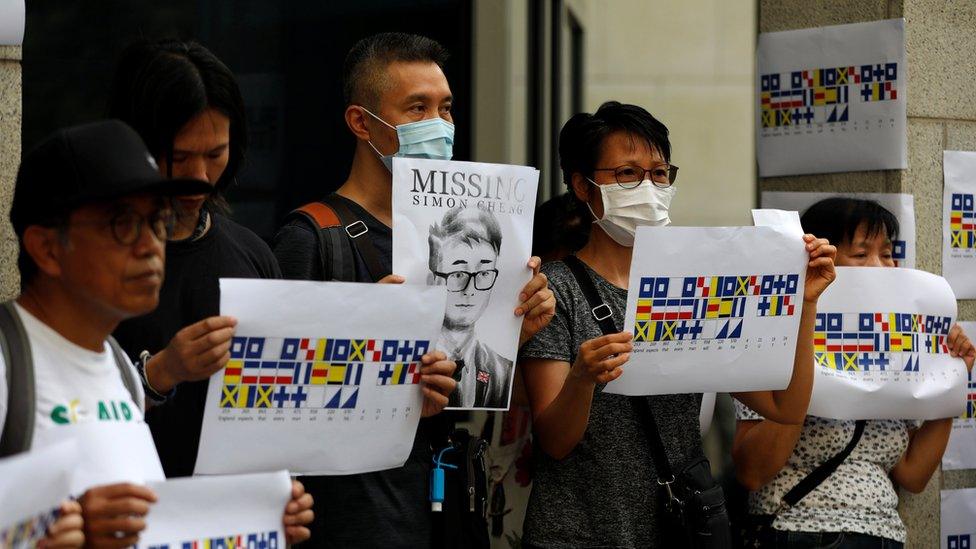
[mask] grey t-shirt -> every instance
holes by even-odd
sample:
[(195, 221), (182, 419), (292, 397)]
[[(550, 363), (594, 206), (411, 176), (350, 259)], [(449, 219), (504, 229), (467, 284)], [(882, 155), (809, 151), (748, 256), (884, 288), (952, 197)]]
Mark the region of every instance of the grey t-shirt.
[[(582, 439), (568, 456), (561, 460), (554, 460), (537, 447), (534, 453), (534, 479), (524, 525), (524, 542), (529, 545), (547, 548), (593, 547), (608, 548), (662, 547), (657, 525), (663, 510), (659, 504), (657, 474), (643, 429), (626, 396), (603, 393), (604, 385), (598, 385), (594, 393), (588, 425)], [(581, 343), (600, 336), (601, 332), (579, 287), (567, 266), (559, 260), (542, 267), (557, 298), (557, 310), (552, 322), (523, 347), (520, 358), (552, 359), (573, 363)], [(702, 444), (699, 432), (700, 393), (647, 397), (655, 417), (673, 469), (680, 470), (688, 461), (702, 456)], [(614, 286), (587, 267), (601, 297), (613, 310), (616, 327), (622, 330), (627, 291)]]

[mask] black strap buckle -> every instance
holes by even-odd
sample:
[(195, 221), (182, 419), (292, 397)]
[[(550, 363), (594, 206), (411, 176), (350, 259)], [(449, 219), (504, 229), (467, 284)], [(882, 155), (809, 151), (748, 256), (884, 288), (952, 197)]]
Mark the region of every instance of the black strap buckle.
[(601, 304), (591, 309), (591, 313), (595, 319), (599, 322), (604, 320), (613, 316), (613, 311), (610, 306), (605, 303), (601, 303)]
[(367, 233), (369, 229), (366, 225), (362, 220), (358, 220), (344, 227), (345, 231), (349, 237), (354, 239), (359, 237)]

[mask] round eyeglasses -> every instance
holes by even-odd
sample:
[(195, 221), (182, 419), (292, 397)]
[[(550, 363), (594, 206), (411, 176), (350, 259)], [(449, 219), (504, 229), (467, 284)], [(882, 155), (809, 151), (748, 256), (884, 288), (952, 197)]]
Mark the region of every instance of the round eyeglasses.
[(491, 290), (497, 279), (498, 273), (498, 269), (491, 269), (474, 272), (460, 271), (454, 271), (446, 273), (440, 272), (434, 272), (435, 275), (446, 280), (447, 290), (451, 292), (460, 292), (465, 291), (473, 279), (475, 289), (481, 291)]
[(677, 176), (678, 166), (666, 163), (654, 165), (651, 169), (646, 169), (640, 166), (634, 165), (624, 165), (613, 168), (598, 168), (593, 171), (606, 171), (613, 172), (615, 180), (619, 186), (628, 189), (633, 189), (640, 185), (647, 174), (650, 180), (656, 187), (663, 188), (667, 188), (674, 184)]

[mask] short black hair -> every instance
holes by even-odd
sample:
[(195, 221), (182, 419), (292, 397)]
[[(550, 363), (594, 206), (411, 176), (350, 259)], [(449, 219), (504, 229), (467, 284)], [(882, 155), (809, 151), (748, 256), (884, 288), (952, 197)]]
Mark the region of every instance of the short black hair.
[(360, 40), (350, 50), (345, 58), (342, 76), (344, 97), (346, 104), (362, 104), (371, 109), (377, 109), (386, 68), (394, 62), (426, 62), (435, 63), (443, 70), (449, 55), (447, 50), (437, 41), (423, 36), (398, 32), (376, 34)]
[(898, 221), (894, 214), (875, 201), (846, 197), (832, 197), (820, 201), (810, 206), (801, 216), (801, 223), (805, 232), (829, 240), (833, 245), (851, 244), (858, 229), (863, 224), (866, 228), (866, 236), (870, 238), (883, 233), (891, 242), (896, 239), (900, 229)]
[(595, 113), (579, 113), (572, 116), (564, 125), (560, 132), (559, 141), (559, 157), (564, 181), (573, 197), (576, 193), (572, 188), (572, 175), (576, 172), (592, 178), (606, 138), (613, 133), (622, 132), (644, 141), (648, 147), (658, 151), (666, 162), (670, 162), (671, 147), (666, 126), (640, 106), (611, 101), (602, 104)]
[(200, 44), (167, 39), (158, 41), (142, 41), (131, 44), (122, 53), (114, 79), (108, 111), (110, 117), (121, 119), (135, 129), (143, 139), (151, 153), (171, 165), (175, 136), (193, 118), (209, 108), (215, 109), (230, 119), (229, 162), (216, 185), (217, 194), (213, 197), (217, 206), (226, 207), (221, 194), (234, 180), (243, 163), (247, 146), (247, 133), (244, 103), (238, 84), (232, 72), (212, 53)]

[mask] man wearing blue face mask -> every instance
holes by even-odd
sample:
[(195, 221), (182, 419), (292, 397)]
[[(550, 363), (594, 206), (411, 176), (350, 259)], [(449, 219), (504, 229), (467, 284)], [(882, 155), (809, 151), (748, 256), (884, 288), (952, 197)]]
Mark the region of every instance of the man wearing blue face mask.
[[(448, 54), (440, 44), (425, 37), (400, 33), (385, 33), (369, 37), (356, 44), (347, 55), (343, 70), (346, 125), (357, 140), (349, 176), (335, 193), (295, 211), (276, 235), (273, 247), (284, 277), (294, 279), (400, 283), (405, 279), (392, 273), (392, 156), (450, 160), (452, 156), (454, 129), (451, 116), (452, 92), (442, 69)], [(444, 545), (434, 530), (427, 493), (432, 461), (432, 440), (443, 436), (452, 422), (443, 416), (431, 417), (444, 408), (457, 383), (450, 377), (455, 365), (449, 361), (450, 371), (425, 372), (425, 408), (411, 454), (404, 467), (370, 474), (302, 479), (307, 489), (323, 506), (317, 509), (311, 540), (315, 547), (370, 547), (419, 548)], [(527, 341), (553, 317), (556, 303), (544, 276), (537, 272), (542, 261), (533, 257), (528, 264), (536, 274), (523, 291), (515, 314), (525, 316), (520, 341)]]

